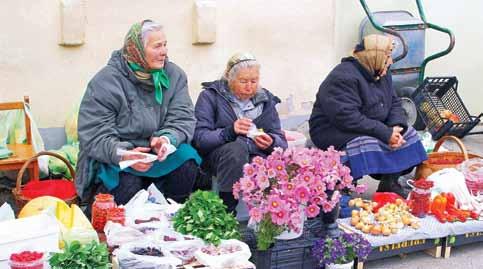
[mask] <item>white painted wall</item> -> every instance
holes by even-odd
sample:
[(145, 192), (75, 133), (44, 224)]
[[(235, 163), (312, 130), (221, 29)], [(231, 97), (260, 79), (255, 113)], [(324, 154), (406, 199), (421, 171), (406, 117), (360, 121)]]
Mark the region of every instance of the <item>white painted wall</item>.
[(188, 75), (191, 95), (195, 99), (199, 92), (201, 82), (219, 78), (229, 57), (234, 53), (243, 50), (252, 51), (262, 64), (262, 84), (284, 99), (293, 92), (297, 102), (313, 98), (315, 89), (334, 63), (334, 32), (335, 0), (324, 1), (310, 0), (243, 0), (218, 0), (218, 17), (217, 42), (212, 45), (195, 46), (191, 44), (192, 38), (191, 27), (193, 0), (136, 0), (136, 5), (130, 0), (87, 0), (87, 24), (86, 43), (80, 47), (68, 48), (57, 46), (57, 37), (59, 30), (59, 2), (52, 0), (2, 0), (0, 4), (0, 100), (21, 99), (24, 94), (31, 96), (33, 112), (41, 127), (62, 126), (70, 109), (82, 95), (88, 81), (107, 61), (111, 51), (122, 46), (123, 38), (132, 23), (147, 18), (151, 18), (163, 24), (167, 35), (170, 59), (182, 67)]
[[(70, 48), (58, 46), (59, 20), (59, 0), (0, 0), (0, 101), (20, 100), (24, 94), (31, 96), (33, 112), (41, 127), (62, 126), (70, 109), (81, 97), (88, 81), (107, 61), (112, 50), (120, 48), (125, 34), (133, 22), (146, 18), (151, 18), (163, 24), (167, 35), (170, 58), (184, 69), (188, 75), (191, 94), (194, 100), (200, 91), (200, 82), (219, 78), (229, 57), (237, 51), (246, 50), (252, 51), (262, 63), (262, 84), (283, 99), (293, 94), (297, 103), (314, 99), (319, 84), (341, 57), (346, 55), (356, 42), (358, 26), (364, 15), (358, 0), (218, 0), (218, 17), (217, 40), (215, 44), (198, 46), (191, 44), (191, 28), (193, 0), (136, 0), (136, 5), (130, 0), (87, 0), (87, 22), (86, 42), (83, 46)], [(474, 115), (482, 111), (483, 92), (478, 86), (483, 84), (479, 71), (483, 69), (483, 57), (478, 45), (483, 39), (483, 17), (480, 13), (483, 8), (483, 0), (424, 0), (428, 19), (454, 30), (456, 37), (456, 47), (452, 54), (428, 66), (428, 75), (456, 75), (460, 80), (460, 93)], [(410, 8), (411, 12), (415, 10), (415, 0), (367, 0), (374, 10)], [(446, 39), (433, 35), (428, 35), (427, 52), (446, 47)]]

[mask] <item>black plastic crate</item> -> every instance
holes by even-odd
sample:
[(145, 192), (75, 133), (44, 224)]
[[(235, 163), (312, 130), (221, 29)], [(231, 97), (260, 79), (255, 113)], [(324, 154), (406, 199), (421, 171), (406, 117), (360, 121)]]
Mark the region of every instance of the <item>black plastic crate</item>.
[[(416, 90), (412, 96), (419, 113), (426, 125), (428, 130), (432, 135), (435, 141), (445, 135), (452, 135), (461, 138), (463, 137), (480, 122), (481, 115), (477, 117), (470, 115), (463, 102), (457, 92), (458, 85), (458, 81), (456, 77), (427, 77), (424, 81)], [(453, 114), (457, 116), (458, 120), (453, 120), (446, 118), (442, 114), (445, 110), (449, 110)]]
[(302, 236), (296, 239), (290, 240), (277, 240), (273, 247), (265, 251), (258, 251), (256, 247), (256, 238), (254, 232), (248, 228), (243, 232), (244, 240), (249, 246), (252, 252), (252, 261), (256, 266), (257, 269), (306, 269), (319, 268), (318, 263), (312, 256), (311, 251), (316, 240), (320, 238), (315, 235), (320, 233), (321, 223), (319, 219), (309, 220), (305, 221), (304, 230)]

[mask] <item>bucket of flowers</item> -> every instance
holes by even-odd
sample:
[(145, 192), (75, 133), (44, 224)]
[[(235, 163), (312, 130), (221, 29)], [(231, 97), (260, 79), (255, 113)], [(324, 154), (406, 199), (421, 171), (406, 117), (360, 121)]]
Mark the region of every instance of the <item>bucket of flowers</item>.
[(338, 203), (341, 196), (340, 191), (346, 189), (357, 192), (365, 191), (361, 186), (355, 187), (352, 183), (352, 179), (349, 168), (341, 163), (341, 152), (334, 150), (332, 146), (326, 151), (313, 148), (293, 148), (285, 150), (277, 148), (267, 158), (255, 157), (251, 163), (245, 165), (243, 169), (243, 177), (233, 185), (233, 193), (235, 198), (243, 200), (247, 205), (250, 217), (249, 224), (256, 227), (257, 246), (258, 250), (267, 250), (279, 235), (286, 231), (291, 231), (299, 236), (303, 227), (304, 216), (311, 218), (315, 217), (321, 212), (331, 212)]
[(371, 244), (359, 234), (355, 233), (343, 233), (337, 237), (327, 237), (317, 240), (312, 249), (312, 255), (318, 262), (320, 268), (333, 269), (351, 269), (356, 258), (361, 262), (366, 260), (372, 249)]

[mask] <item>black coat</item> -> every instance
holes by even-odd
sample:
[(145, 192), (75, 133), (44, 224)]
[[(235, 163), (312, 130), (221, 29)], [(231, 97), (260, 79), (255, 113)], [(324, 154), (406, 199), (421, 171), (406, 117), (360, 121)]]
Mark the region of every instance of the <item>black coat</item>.
[(309, 122), (311, 139), (318, 148), (325, 149), (332, 145), (337, 149), (341, 149), (351, 140), (359, 136), (372, 136), (388, 144), (392, 132), (392, 127), (397, 125), (407, 129), (406, 117), (401, 105), (401, 100), (396, 94), (392, 86), (392, 78), (389, 72), (377, 82), (362, 65), (353, 57), (343, 58), (341, 63), (335, 67), (322, 83), (319, 89)]

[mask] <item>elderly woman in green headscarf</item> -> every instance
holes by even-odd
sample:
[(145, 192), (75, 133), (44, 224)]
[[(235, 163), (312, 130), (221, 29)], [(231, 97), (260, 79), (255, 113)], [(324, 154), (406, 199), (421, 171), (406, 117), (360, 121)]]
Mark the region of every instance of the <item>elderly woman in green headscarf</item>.
[[(166, 37), (161, 26), (153, 21), (146, 20), (132, 26), (125, 38), (123, 49), (114, 51), (107, 65), (99, 71), (89, 83), (80, 107), (78, 122), (80, 149), (76, 183), (78, 193), (82, 200), (90, 202), (95, 193), (101, 192), (113, 194), (118, 204), (124, 204), (137, 192), (153, 183), (167, 196), (181, 202), (191, 193), (198, 171), (199, 156), (189, 144), (193, 136), (195, 121), (193, 105), (188, 92), (186, 76), (182, 69), (167, 59)], [(141, 153), (151, 153), (157, 155), (158, 160), (151, 162), (138, 162), (125, 169), (121, 170), (119, 165), (120, 161), (145, 158)], [(174, 146), (177, 150), (168, 156), (168, 150)], [(121, 154), (120, 150), (126, 150), (131, 155)]]

